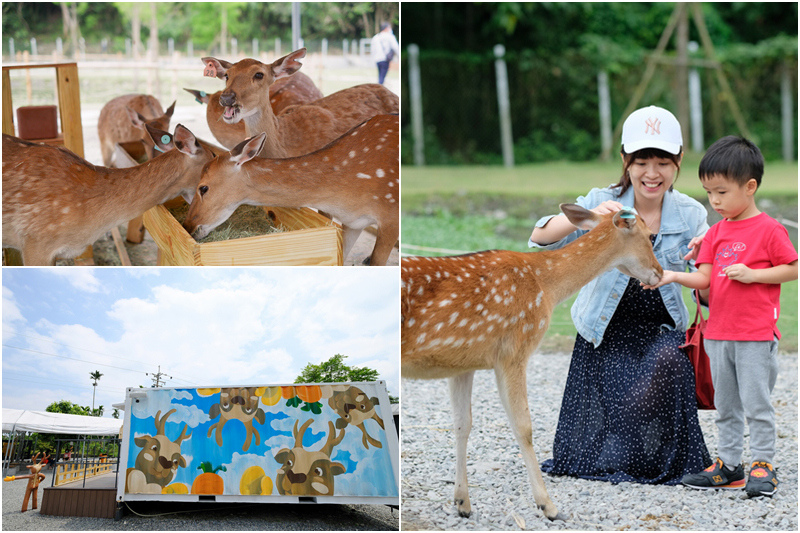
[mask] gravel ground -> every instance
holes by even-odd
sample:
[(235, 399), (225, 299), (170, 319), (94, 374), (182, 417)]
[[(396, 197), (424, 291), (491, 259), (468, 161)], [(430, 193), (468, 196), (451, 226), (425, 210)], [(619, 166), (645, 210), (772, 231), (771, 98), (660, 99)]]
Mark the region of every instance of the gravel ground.
[[(41, 515), (37, 509), (20, 513), (26, 482), (20, 481), (2, 483), (2, 531), (71, 531), (94, 530), (112, 531), (125, 530), (151, 531), (166, 530), (188, 531), (199, 530), (235, 530), (240, 531), (281, 530), (314, 531), (318, 530), (371, 531), (399, 530), (399, 512), (384, 505), (280, 504), (228, 504), (200, 505), (196, 504), (168, 505), (163, 503), (133, 502), (131, 507), (138, 515), (128, 510), (119, 522), (112, 519), (76, 517), (61, 517)], [(43, 493), (41, 487), (39, 492), (40, 506)]]
[[(699, 491), (677, 486), (650, 486), (626, 483), (616, 485), (573, 478), (544, 475), (549, 496), (568, 520), (551, 522), (536, 508), (519, 449), (499, 400), (493, 373), (486, 371), (476, 373), (473, 395), (473, 427), (468, 447), (468, 476), (473, 514), (467, 519), (459, 517), (452, 502), (455, 456), (448, 388), (444, 380), (404, 380), (402, 385), (401, 486), (402, 530), (502, 530), (515, 529), (608, 530), (753, 530), (798, 531), (798, 431), (797, 391), (798, 379), (797, 353), (779, 355), (780, 373), (772, 398), (777, 420), (777, 447), (776, 472), (781, 483), (778, 493), (772, 498), (747, 499), (743, 491)], [(539, 461), (552, 457), (552, 445), (570, 359), (570, 355), (540, 355), (536, 354), (528, 366), (529, 405), (533, 415), (534, 445)], [(711, 457), (717, 457), (717, 434), (713, 411), (699, 411), (700, 421)], [(749, 461), (749, 449), (746, 444), (744, 461)]]

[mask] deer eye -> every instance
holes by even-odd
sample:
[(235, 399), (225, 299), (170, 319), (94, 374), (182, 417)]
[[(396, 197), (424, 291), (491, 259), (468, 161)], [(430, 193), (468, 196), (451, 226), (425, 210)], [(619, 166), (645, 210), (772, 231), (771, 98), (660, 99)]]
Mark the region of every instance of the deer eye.
[(204, 185), (199, 187), (199, 191), (201, 196), (202, 196), (206, 194), (208, 190), (208, 186), (207, 186)]
[(264, 78), (264, 74), (262, 72), (258, 72), (254, 75), (254, 79), (259, 80), (260, 80)]
[(228, 80), (228, 75), (226, 74), (225, 73), (224, 78), (227, 82)]
[(287, 466), (292, 467), (294, 463), (293, 462), (291, 459), (288, 459), (287, 462)]
[(320, 476), (324, 475), (323, 474), (323, 471), (321, 467), (316, 467), (314, 470), (315, 475)]
[(157, 444), (156, 446), (155, 444), (151, 446), (151, 450), (157, 450)]

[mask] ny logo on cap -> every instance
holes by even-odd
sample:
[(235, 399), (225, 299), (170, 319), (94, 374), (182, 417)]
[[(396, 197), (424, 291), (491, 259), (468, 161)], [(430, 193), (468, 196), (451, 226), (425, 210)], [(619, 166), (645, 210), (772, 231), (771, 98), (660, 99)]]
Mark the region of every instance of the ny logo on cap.
[(653, 118), (651, 117), (645, 121), (646, 125), (645, 134), (649, 133), (652, 135), (660, 134), (660, 129), (661, 121), (657, 118)]

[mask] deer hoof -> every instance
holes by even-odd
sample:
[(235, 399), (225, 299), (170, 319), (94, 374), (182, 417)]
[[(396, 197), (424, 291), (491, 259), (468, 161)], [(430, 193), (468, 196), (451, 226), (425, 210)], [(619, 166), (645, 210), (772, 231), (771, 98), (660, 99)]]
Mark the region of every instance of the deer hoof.
[(471, 514), (471, 506), (469, 500), (460, 499), (456, 499), (455, 502), (458, 512), (461, 517), (468, 518)]
[(566, 521), (566, 516), (559, 512), (556, 506), (552, 503), (548, 503), (543, 506), (539, 506), (547, 518), (552, 521), (559, 520)]

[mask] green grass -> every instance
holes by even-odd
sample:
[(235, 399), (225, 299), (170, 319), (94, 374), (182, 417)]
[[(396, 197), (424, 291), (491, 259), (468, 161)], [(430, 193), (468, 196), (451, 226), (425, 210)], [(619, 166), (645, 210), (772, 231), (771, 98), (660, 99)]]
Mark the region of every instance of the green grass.
[[(527, 242), (535, 221), (542, 216), (557, 212), (558, 203), (572, 200), (595, 187), (604, 187), (617, 180), (621, 165), (618, 160), (610, 162), (571, 163), (561, 162), (526, 165), (510, 169), (499, 167), (402, 167), (402, 240), (404, 253), (424, 255), (448, 255), (456, 253), (490, 249), (528, 251)], [(765, 176), (758, 197), (771, 216), (797, 221), (797, 163), (770, 162), (766, 165)], [(781, 295), (782, 316), (777, 324), (783, 335), (780, 345), (781, 351), (794, 352), (798, 351), (798, 282), (783, 284)], [(555, 309), (549, 330), (540, 351), (571, 351), (576, 333), (569, 312), (574, 296)], [(676, 184), (677, 189), (698, 199), (703, 199), (705, 194), (696, 175), (700, 157), (689, 155), (684, 162), (682, 173)], [(684, 289), (684, 298), (693, 318), (694, 306), (688, 289)], [(407, 248), (408, 244), (447, 251), (436, 253), (431, 251)], [(789, 228), (792, 240), (797, 247), (797, 229)], [(709, 223), (716, 222), (711, 214)]]
[[(403, 198), (436, 193), (457, 193), (461, 192), (502, 193), (520, 195), (576, 195), (584, 194), (594, 187), (604, 187), (617, 182), (621, 174), (621, 163), (617, 157), (607, 162), (553, 162), (522, 165), (509, 169), (497, 166), (455, 166), (417, 167), (406, 165), (402, 167)], [(760, 194), (797, 194), (798, 162), (767, 162)], [(689, 154), (684, 158), (681, 172), (675, 184), (677, 189), (694, 197), (704, 197), (705, 193), (697, 176), (700, 159), (699, 155)]]

